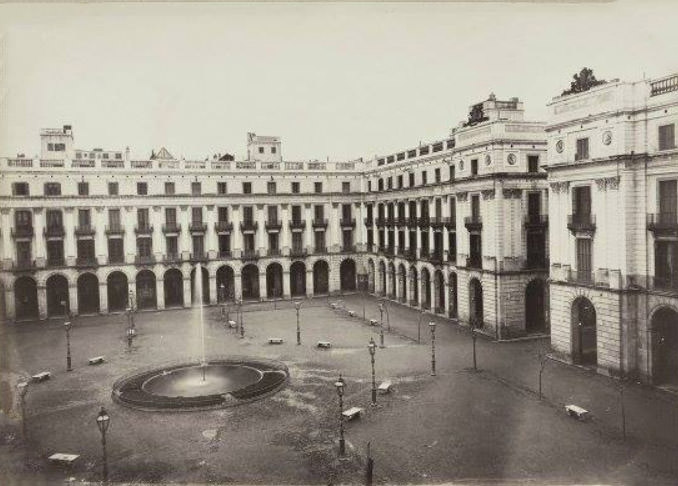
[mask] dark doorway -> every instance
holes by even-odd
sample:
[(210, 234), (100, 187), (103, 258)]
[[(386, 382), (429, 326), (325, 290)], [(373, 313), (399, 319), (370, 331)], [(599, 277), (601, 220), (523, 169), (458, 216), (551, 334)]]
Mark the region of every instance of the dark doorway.
[(313, 275), (314, 295), (318, 295), (327, 294), (329, 291), (329, 267), (326, 261), (320, 260), (314, 264), (313, 269)]
[(16, 320), (34, 319), (39, 317), (39, 312), (37, 294), (37, 283), (30, 277), (24, 276), (19, 278), (14, 282), (15, 301)]
[(472, 327), (482, 328), (484, 323), (483, 308), (483, 296), (482, 285), (478, 279), (474, 278), (469, 282), (469, 292), (470, 298), (469, 303), (470, 307), (469, 311), (470, 317), (470, 323)]
[(254, 265), (250, 264), (243, 267), (241, 275), (242, 293), (242, 300), (251, 299), (260, 299), (259, 282), (259, 269)]
[(527, 286), (525, 292), (525, 318), (526, 332), (531, 333), (539, 333), (544, 332), (546, 327), (545, 310), (545, 293), (544, 284), (542, 280), (537, 279), (530, 282)]
[(583, 297), (579, 297), (573, 302), (572, 309), (572, 326), (573, 348), (573, 360), (576, 364), (593, 365), (597, 364), (597, 337), (596, 312), (592, 303), (587, 299)]
[(421, 272), (422, 294), (422, 307), (425, 309), (431, 309), (431, 284), (430, 275), (429, 271), (424, 267)]
[(297, 261), (292, 264), (290, 268), (290, 287), (292, 296), (306, 296), (306, 269), (304, 263)]
[(117, 271), (110, 274), (107, 279), (107, 292), (109, 312), (121, 311), (126, 309), (128, 304), (128, 281), (126, 275), (123, 273)]
[(47, 311), (49, 317), (58, 316), (62, 316), (69, 310), (69, 292), (67, 279), (64, 276), (56, 274), (49, 277), (46, 283), (47, 301)]
[(183, 276), (180, 270), (176, 269), (171, 269), (166, 271), (163, 279), (164, 289), (165, 307), (183, 307), (184, 303), (183, 290)]
[(444, 313), (445, 311), (444, 307), (445, 301), (445, 288), (443, 275), (441, 271), (436, 271), (434, 275), (435, 283), (436, 296), (435, 311), (437, 313)]
[(283, 294), (283, 273), (282, 266), (277, 263), (271, 263), (266, 269), (266, 284), (267, 298), (282, 298)]
[(234, 272), (232, 268), (228, 266), (222, 266), (217, 270), (216, 274), (217, 292), (218, 302), (233, 301), (235, 297), (234, 292), (235, 292), (234, 285)]
[(98, 313), (100, 308), (99, 303), (99, 284), (97, 276), (88, 272), (80, 276), (77, 281), (78, 295), (78, 310), (79, 314)]
[(341, 291), (356, 291), (356, 267), (355, 262), (351, 259), (347, 259), (342, 261), (340, 265), (340, 275)]
[(149, 270), (142, 270), (137, 274), (136, 281), (137, 303), (137, 309), (153, 309), (157, 308), (156, 281), (155, 274)]
[(665, 307), (656, 311), (652, 318), (651, 325), (653, 368), (653, 383), (659, 385), (678, 386), (678, 313), (671, 308)]
[(449, 276), (449, 316), (453, 318), (457, 318), (458, 314), (458, 296), (457, 277), (457, 273), (450, 273)]
[(410, 270), (411, 281), (412, 299), (411, 305), (418, 305), (419, 295), (419, 287), (418, 276), (417, 271), (415, 267), (411, 267)]

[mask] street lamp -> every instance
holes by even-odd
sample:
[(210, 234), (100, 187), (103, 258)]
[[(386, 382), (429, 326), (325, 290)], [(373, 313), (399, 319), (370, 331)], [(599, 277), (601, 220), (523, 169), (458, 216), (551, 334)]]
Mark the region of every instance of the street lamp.
[(222, 282), (219, 287), (220, 302), (222, 303), (221, 309), (221, 313), (222, 321), (225, 317), (225, 311), (226, 307), (225, 300), (225, 287), (223, 283), (224, 282)]
[(244, 321), (242, 309), (242, 300), (241, 298), (239, 302), (239, 306), (240, 312), (239, 310), (240, 318), (240, 339), (244, 338)]
[(436, 376), (436, 372), (435, 343), (435, 334), (436, 324), (433, 320), (428, 323), (431, 333), (431, 350), (432, 354), (431, 369), (431, 376)]
[(66, 355), (67, 371), (72, 371), (71, 354), (70, 341), (70, 337), (71, 321), (65, 321), (64, 326), (66, 333)]
[(295, 301), (296, 319), (296, 329), (297, 345), (301, 345), (300, 321), (300, 316), (301, 302), (297, 301), (296, 303)]
[(108, 477), (108, 466), (107, 462), (106, 439), (106, 433), (110, 424), (110, 418), (105, 409), (102, 407), (96, 419), (97, 425), (101, 433), (102, 439), (103, 463), (103, 481), (107, 483)]
[(372, 337), (367, 347), (369, 351), (371, 359), (372, 380), (371, 399), (372, 399), (371, 406), (377, 406), (376, 398), (377, 392), (376, 388), (375, 371), (375, 361), (376, 345)]
[(340, 427), (339, 450), (339, 455), (344, 457), (345, 453), (344, 424), (343, 407), (343, 398), (344, 392), (345, 382), (340, 373), (339, 378), (334, 384), (336, 388), (339, 399), (340, 419)]
[(473, 365), (474, 371), (477, 371), (477, 366), (476, 345), (477, 334), (476, 331), (475, 318), (472, 318), (471, 323), (471, 332), (473, 348)]
[(20, 400), (21, 413), (22, 423), (22, 436), (25, 441), (27, 439), (26, 424), (25, 399), (28, 389), (28, 382), (24, 381), (16, 384)]
[(385, 347), (384, 342), (383, 316), (384, 308), (384, 307), (382, 303), (379, 304), (380, 318), (380, 347), (383, 348)]

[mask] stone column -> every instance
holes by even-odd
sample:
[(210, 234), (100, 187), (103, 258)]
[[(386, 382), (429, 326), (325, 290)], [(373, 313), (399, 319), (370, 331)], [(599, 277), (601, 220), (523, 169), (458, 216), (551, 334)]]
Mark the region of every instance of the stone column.
[(291, 297), (290, 273), (289, 271), (288, 271), (283, 271), (282, 281), (283, 287), (283, 298), (286, 299), (290, 299)]
[(107, 282), (108, 281), (104, 280), (99, 282), (99, 300), (100, 314), (108, 314), (108, 303), (107, 286)]
[(106, 233), (105, 234), (106, 222), (104, 207), (95, 207), (93, 210), (93, 221), (92, 223), (95, 230), (95, 257), (100, 264), (108, 264), (107, 254), (108, 256)]
[(233, 224), (233, 230), (231, 234), (231, 248), (232, 254), (234, 258), (240, 258), (242, 252), (243, 244), (242, 232), (240, 227), (241, 219), (240, 205), (233, 205), (231, 208), (231, 221)]
[(265, 226), (266, 218), (263, 204), (258, 204), (254, 206), (254, 221), (258, 221), (258, 228), (255, 234), (255, 246), (259, 251), (259, 255), (262, 256), (266, 254), (267, 243), (266, 242), (267, 232)]
[[(182, 256), (183, 260), (188, 260), (192, 251), (192, 247), (191, 240), (189, 215), (188, 206), (182, 205), (179, 212), (178, 218), (181, 225), (181, 232), (179, 236), (179, 252)], [(189, 294), (190, 292), (190, 282), (189, 284)], [(189, 307), (190, 305), (190, 298), (189, 300)]]
[(72, 285), (69, 281), (68, 289), (69, 293), (69, 308), (72, 315), (74, 316), (78, 315), (78, 293), (77, 284), (74, 282)]
[(237, 272), (238, 273), (234, 272), (234, 298), (237, 302), (237, 300), (242, 298), (242, 278), (241, 273)]
[(76, 251), (75, 232), (74, 207), (66, 207), (64, 211), (64, 227), (65, 231), (64, 242), (64, 254), (67, 267), (68, 266), (75, 266)]
[(262, 301), (267, 299), (268, 298), (267, 294), (266, 279), (266, 274), (265, 270), (263, 271), (260, 270), (259, 275), (259, 286), (260, 300)]
[(366, 227), (364, 223), (365, 212), (364, 207), (364, 203), (360, 202), (355, 204), (355, 212), (354, 216), (356, 220), (357, 238), (356, 245), (358, 251), (364, 251), (366, 248)]
[(305, 245), (309, 252), (312, 252), (314, 247), (314, 229), (312, 225), (313, 217), (310, 203), (305, 203), (303, 208), (304, 214), (303, 216), (306, 223), (306, 228), (305, 226), (304, 233)]
[[(410, 248), (411, 246), (409, 230), (409, 226), (406, 225), (404, 228), (404, 240), (405, 246), (406, 248)], [(406, 200), (404, 206), (404, 213), (403, 215), (406, 219), (409, 218), (409, 201)]]
[(136, 254), (136, 235), (135, 231), (136, 223), (135, 215), (132, 207), (121, 208), (121, 224), (125, 228), (123, 248), (125, 255), (125, 262), (129, 264), (134, 262), (134, 258)]
[(191, 282), (190, 275), (188, 278), (184, 278), (183, 283), (183, 294), (184, 308), (189, 308), (192, 306), (191, 291)]
[(15, 298), (15, 291), (13, 286), (6, 288), (4, 293), (5, 311), (5, 318), (9, 321), (13, 321), (16, 319)]
[(13, 253), (14, 247), (11, 238), (11, 233), (10, 228), (13, 227), (10, 215), (10, 211), (9, 208), (0, 208), (0, 225), (4, 230), (1, 235), (2, 239), (2, 258), (5, 268), (9, 268), (9, 264), (15, 259), (14, 252)]
[[(219, 255), (218, 246), (218, 237), (214, 227), (216, 222), (215, 205), (206, 205), (206, 218), (205, 220), (207, 227), (205, 234), (205, 240), (204, 244), (205, 248), (205, 253), (210, 259), (214, 259)], [(212, 298), (212, 293), (210, 293), (210, 301)]]
[(39, 313), (39, 317), (42, 321), (48, 318), (47, 310), (47, 294), (45, 285), (38, 284), (37, 289), (38, 309)]
[(330, 206), (330, 211), (328, 229), (328, 245), (329, 251), (334, 252), (339, 251), (342, 245), (341, 230), (339, 219), (339, 210), (338, 208), (339, 204), (333, 202)]
[(165, 310), (165, 305), (164, 278), (160, 277), (162, 278), (157, 278), (156, 283), (156, 301), (158, 310)]
[(290, 210), (288, 204), (281, 204), (281, 222), (282, 224), (280, 232), (280, 244), (282, 255), (290, 255), (291, 241), (289, 224), (290, 216), (289, 217)]
[[(40, 206), (33, 209), (33, 222), (35, 241), (32, 258), (36, 261), (37, 268), (44, 268), (46, 261), (46, 248), (44, 232), (45, 224), (45, 212)], [(7, 226), (2, 226), (5, 228), (10, 228)]]
[(217, 304), (218, 297), (217, 290), (217, 283), (216, 274), (212, 275), (209, 275), (209, 301), (210, 305), (214, 305)]
[(314, 293), (314, 288), (313, 273), (312, 266), (311, 269), (306, 271), (306, 294), (308, 298), (312, 297)]

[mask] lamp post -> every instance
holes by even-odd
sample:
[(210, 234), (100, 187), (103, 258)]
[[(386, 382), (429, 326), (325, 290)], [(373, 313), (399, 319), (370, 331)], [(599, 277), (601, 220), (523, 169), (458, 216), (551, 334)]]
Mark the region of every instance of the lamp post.
[(474, 371), (477, 371), (477, 366), (476, 345), (477, 334), (476, 331), (475, 318), (472, 318), (471, 325), (471, 332), (473, 348), (473, 367)]
[(300, 322), (300, 316), (301, 302), (297, 301), (296, 303), (295, 301), (296, 319), (296, 331), (297, 345), (301, 345), (301, 341)]
[(372, 400), (371, 405), (376, 407), (377, 403), (376, 399), (377, 393), (376, 387), (375, 372), (375, 361), (376, 345), (372, 337), (368, 345), (368, 349), (370, 354), (371, 360), (372, 381), (371, 398)]
[(106, 433), (110, 424), (110, 418), (105, 409), (102, 407), (96, 419), (97, 425), (101, 433), (102, 438), (103, 466), (102, 473), (104, 482), (108, 482), (108, 466), (107, 461), (106, 438)]
[(380, 348), (385, 348), (384, 339), (383, 316), (384, 308), (384, 307), (382, 303), (379, 304), (380, 318)]
[(240, 339), (244, 338), (244, 320), (242, 308), (242, 299), (240, 299), (239, 304), (240, 325)]
[(340, 374), (339, 378), (334, 384), (336, 388), (339, 399), (340, 423), (339, 453), (340, 457), (345, 455), (344, 423), (343, 408), (343, 398), (344, 392), (345, 382)]
[(431, 351), (432, 355), (431, 366), (431, 376), (436, 376), (436, 369), (435, 346), (435, 334), (436, 324), (433, 320), (428, 323), (431, 333)]
[(226, 307), (225, 292), (225, 287), (223, 283), (223, 281), (219, 286), (219, 291), (221, 306), (221, 315), (222, 321), (224, 320), (226, 315), (225, 311)]
[(26, 418), (25, 405), (25, 399), (28, 389), (28, 382), (24, 381), (16, 384), (20, 400), (21, 415), (22, 421), (22, 436), (25, 442), (27, 438)]
[(66, 357), (67, 371), (72, 371), (71, 349), (70, 346), (70, 337), (71, 321), (64, 321), (64, 328), (66, 332)]

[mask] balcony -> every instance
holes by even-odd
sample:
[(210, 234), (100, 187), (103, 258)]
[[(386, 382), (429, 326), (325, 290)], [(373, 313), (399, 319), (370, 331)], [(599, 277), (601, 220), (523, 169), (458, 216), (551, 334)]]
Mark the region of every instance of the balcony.
[(423, 215), (425, 216), (420, 216), (417, 220), (417, 224), (420, 228), (429, 226), (431, 224), (431, 220), (428, 215)]
[(457, 257), (456, 255), (456, 251), (452, 251), (452, 252), (448, 250), (447, 253), (447, 261), (451, 263), (455, 263), (456, 264)]
[(257, 231), (258, 227), (258, 222), (250, 220), (245, 220), (240, 223), (240, 227), (242, 232), (253, 232)]
[(568, 215), (568, 220), (567, 227), (572, 233), (578, 232), (593, 233), (596, 228), (595, 219), (595, 215), (587, 214), (575, 214)]
[(216, 233), (230, 233), (233, 229), (233, 223), (228, 221), (217, 221), (214, 226)]
[(352, 245), (342, 245), (341, 250), (342, 253), (355, 253), (356, 251), (356, 246)]
[(19, 226), (11, 229), (11, 234), (12, 238), (32, 238), (34, 231), (32, 226)]
[(36, 269), (36, 265), (35, 260), (25, 259), (18, 259), (14, 267), (14, 271), (32, 271)]
[(385, 246), (384, 253), (385, 255), (390, 258), (394, 257), (395, 253), (395, 247), (391, 245), (390, 245), (386, 247)]
[(155, 262), (155, 257), (152, 255), (136, 255), (135, 258), (135, 264), (141, 265), (145, 265), (154, 264)]
[(147, 225), (143, 225), (141, 226), (136, 226), (135, 229), (135, 233), (138, 235), (152, 235), (153, 231), (153, 226)]
[(259, 256), (258, 250), (252, 249), (244, 249), (243, 251), (242, 249), (241, 259), (246, 261), (249, 260), (256, 260), (260, 257)]
[(312, 224), (313, 228), (322, 228), (326, 229), (328, 225), (328, 220), (326, 219), (313, 219)]
[(548, 260), (544, 254), (538, 255), (528, 255), (526, 261), (525, 259), (524, 268), (527, 270), (546, 269), (550, 266)]
[(446, 224), (449, 219), (449, 218), (438, 216), (431, 218), (430, 223), (432, 227), (437, 228), (441, 228)]
[(416, 217), (410, 217), (407, 221), (407, 226), (411, 228), (415, 228), (418, 224), (418, 218)]
[(375, 245), (372, 243), (368, 243), (366, 246), (366, 251), (369, 253), (374, 253)]
[(475, 255), (466, 258), (466, 267), (470, 268), (481, 269), (482, 269), (482, 259), (479, 255)]
[(595, 280), (594, 279), (594, 275), (592, 271), (580, 271), (570, 270), (567, 279), (568, 282), (586, 285), (593, 285)]
[(281, 220), (267, 220), (265, 223), (265, 227), (267, 231), (271, 231), (272, 230), (276, 231), (280, 231), (282, 224)]
[(430, 255), (429, 259), (431, 263), (440, 265), (443, 261), (443, 254), (442, 250), (434, 250), (432, 254)]
[(647, 225), (647, 229), (659, 236), (678, 236), (678, 214), (673, 212), (659, 212), (661, 213), (648, 214)]
[(171, 222), (163, 224), (162, 229), (163, 233), (166, 234), (177, 234), (181, 232), (181, 225), (175, 222)]
[(47, 262), (47, 267), (61, 267), (65, 266), (65, 260), (63, 256), (59, 256), (49, 257), (48, 255)]
[(305, 228), (306, 224), (305, 220), (298, 220), (294, 219), (289, 221), (289, 225), (290, 229), (295, 230), (302, 230)]
[(229, 259), (232, 258), (232, 252), (229, 250), (220, 250), (219, 253), (219, 258), (225, 259)]
[(457, 217), (454, 216), (450, 217), (446, 217), (444, 223), (445, 227), (449, 230), (455, 230), (456, 228), (456, 218)]
[(548, 226), (548, 215), (532, 214), (527, 214), (524, 219), (524, 227), (529, 231), (541, 231), (545, 230)]
[(200, 221), (201, 222), (191, 222), (189, 226), (189, 232), (192, 233), (205, 233), (207, 230), (207, 224)]
[(390, 227), (394, 227), (396, 224), (396, 218), (393, 216), (388, 216), (386, 219), (386, 223), (385, 221), (386, 226)]
[(45, 237), (50, 238), (63, 238), (65, 235), (65, 230), (63, 225), (49, 225), (44, 229), (44, 233)]
[(124, 255), (122, 254), (109, 254), (108, 261), (109, 264), (124, 264), (125, 262)]
[(314, 253), (317, 254), (323, 254), (327, 253), (327, 247), (323, 245), (324, 246), (316, 246), (314, 249)]
[(79, 267), (94, 267), (98, 265), (98, 263), (95, 256), (86, 256), (84, 257), (80, 257), (76, 258), (76, 266)]
[(381, 227), (385, 226), (386, 224), (386, 218), (382, 217), (377, 217), (376, 220), (376, 226)]
[(465, 226), (468, 231), (482, 231), (482, 219), (480, 215), (471, 215), (473, 216), (468, 216), (464, 218), (464, 222)]
[(354, 228), (356, 224), (356, 222), (355, 218), (342, 218), (340, 221), (340, 226), (343, 228)]
[(307, 255), (307, 251), (305, 248), (299, 247), (292, 247), (290, 250), (290, 257), (297, 258), (305, 258)]
[(405, 249), (405, 258), (409, 260), (416, 260), (417, 256), (416, 253), (416, 248), (410, 247)]
[(76, 227), (75, 230), (75, 235), (78, 236), (92, 236), (95, 234), (95, 230), (92, 226), (88, 224), (89, 225), (81, 225)]
[(190, 262), (194, 263), (201, 262), (207, 262), (208, 258), (207, 253), (203, 252), (192, 252), (189, 258)]
[(430, 257), (430, 253), (428, 249), (426, 248), (421, 248), (419, 251), (419, 258), (421, 259), (428, 260)]
[(279, 248), (269, 248), (267, 251), (267, 256), (272, 257), (277, 257), (281, 256), (281, 249)]
[(105, 233), (107, 236), (116, 235), (122, 235), (126, 232), (125, 231), (122, 225), (118, 224), (114, 224), (116, 225), (106, 225), (105, 229)]
[(648, 285), (649, 289), (658, 291), (669, 292), (674, 293), (678, 291), (678, 278), (668, 275), (670, 276), (659, 276), (649, 277)]

